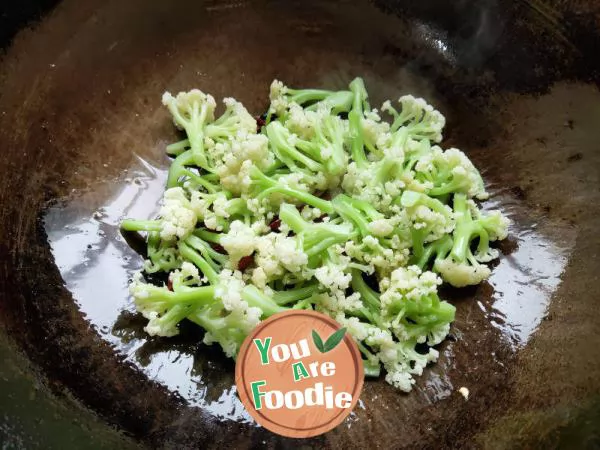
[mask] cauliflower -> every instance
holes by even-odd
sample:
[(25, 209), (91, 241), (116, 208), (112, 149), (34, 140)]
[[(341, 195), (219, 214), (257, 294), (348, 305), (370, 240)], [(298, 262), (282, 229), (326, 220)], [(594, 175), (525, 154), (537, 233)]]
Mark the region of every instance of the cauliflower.
[(182, 239), (188, 236), (194, 230), (197, 221), (197, 217), (183, 189), (179, 187), (175, 187), (166, 190), (163, 197), (163, 204), (160, 210), (161, 224), (160, 237), (165, 240), (169, 241), (177, 238)]
[(181, 265), (180, 269), (174, 271), (169, 274), (169, 280), (174, 287), (180, 286), (184, 286), (197, 285), (201, 284), (200, 275), (197, 267), (188, 261), (184, 261)]
[(238, 309), (243, 309), (247, 308), (247, 303), (242, 301), (241, 293), (245, 285), (243, 281), (241, 272), (224, 269), (219, 275), (219, 283), (215, 290), (215, 297), (222, 301), (223, 305), (226, 310), (231, 311)]
[(267, 137), (263, 135), (242, 133), (235, 138), (221, 143), (217, 143), (209, 152), (215, 162), (216, 167), (215, 171), (218, 175), (222, 186), (232, 193), (237, 194), (247, 192), (251, 182), (249, 174), (252, 167), (266, 168), (274, 161), (268, 147), (268, 141)]
[[(186, 285), (197, 282), (197, 272), (187, 264), (180, 270), (174, 272), (173, 279), (180, 282), (174, 284), (175, 293), (171, 291), (166, 287), (160, 287), (144, 282), (140, 273), (136, 274), (129, 286), (129, 290), (134, 299), (137, 310), (149, 321), (145, 328), (146, 332), (151, 335), (170, 337), (179, 334), (178, 323), (185, 318), (193, 307), (206, 304), (211, 301), (214, 291), (213, 287), (203, 287), (191, 288)], [(185, 289), (186, 295), (179, 294)]]
[[(196, 88), (188, 92), (180, 92), (174, 97), (170, 92), (165, 92), (162, 97), (162, 101), (163, 105), (167, 106), (173, 117), (175, 125), (180, 129), (188, 131), (195, 131), (195, 127), (202, 126), (204, 121), (211, 122), (214, 118), (214, 112), (216, 105), (214, 98), (210, 94), (206, 94)], [(188, 133), (189, 138), (193, 138), (193, 133)]]
[(273, 80), (270, 87), (270, 92), (271, 110), (275, 113), (279, 115), (284, 115), (288, 107), (289, 101), (286, 96), (288, 89), (281, 81), (277, 80)]
[(351, 276), (349, 273), (345, 273), (346, 268), (343, 266), (339, 266), (332, 264), (328, 264), (320, 267), (315, 270), (314, 273), (315, 278), (325, 287), (333, 292), (338, 291), (344, 291), (350, 286)]
[[(442, 277), (446, 281), (456, 287), (479, 284), (490, 276), (491, 270), (480, 262), (487, 262), (497, 257), (500, 254), (496, 250), (489, 247), (489, 242), (506, 237), (509, 220), (497, 211), (493, 211), (487, 214), (481, 213), (473, 202), (467, 199), (466, 194), (454, 194), (454, 209), (453, 213), (456, 223), (452, 236), (452, 245), (446, 245), (441, 249), (436, 249), (436, 256), (433, 267)], [(478, 238), (478, 245), (474, 255), (471, 249), (471, 242)]]
[[(194, 89), (188, 92), (179, 92), (175, 98), (168, 92), (163, 93), (162, 103), (167, 106), (173, 117), (175, 125), (179, 128), (185, 130), (191, 147), (189, 151), (194, 163), (200, 167), (206, 169), (210, 167), (207, 157), (204, 150), (204, 142), (205, 136), (204, 131), (206, 124), (214, 120), (214, 111), (216, 106), (216, 102), (212, 96), (197, 89)], [(174, 187), (178, 178), (178, 166), (173, 165), (169, 173), (169, 178), (167, 183), (168, 187)]]
[(464, 287), (470, 285), (476, 285), (489, 278), (491, 271), (486, 265), (476, 263), (468, 265), (464, 263), (454, 261), (451, 257), (446, 259), (437, 259), (434, 264), (434, 268), (443, 278), (447, 282), (456, 287)]
[(233, 265), (235, 267), (242, 257), (251, 255), (256, 250), (256, 234), (252, 227), (245, 225), (242, 221), (236, 220), (230, 224), (229, 232), (220, 238), (220, 243), (227, 252)]
[(381, 275), (388, 273), (398, 267), (405, 265), (408, 260), (409, 254), (408, 249), (396, 249), (390, 248), (384, 245), (376, 238), (372, 236), (366, 236), (360, 244), (349, 240), (344, 247), (347, 254), (356, 260), (367, 265), (371, 265), (376, 268)]
[(466, 155), (461, 151), (455, 148), (450, 148), (444, 152), (439, 146), (434, 146), (431, 152), (423, 156), (417, 163), (415, 167), (415, 178), (430, 183), (429, 194), (434, 196), (443, 195), (452, 192), (458, 192), (467, 194), (468, 196), (483, 200), (488, 198), (481, 175)]
[(385, 237), (391, 234), (394, 230), (394, 224), (388, 219), (378, 219), (369, 223), (368, 228), (373, 235), (377, 237)]
[(258, 238), (256, 246), (257, 252), (255, 259), (258, 266), (262, 268), (266, 276), (269, 280), (282, 275), (287, 271), (292, 272), (301, 272), (308, 262), (308, 257), (294, 237), (288, 237), (282, 234), (271, 232)]
[(384, 102), (381, 109), (393, 116), (394, 121), (390, 128), (394, 131), (401, 127), (406, 127), (409, 136), (415, 139), (428, 139), (436, 143), (442, 141), (442, 130), (445, 125), (445, 118), (440, 112), (436, 110), (423, 99), (415, 97), (411, 95), (406, 95), (399, 98), (398, 102), (401, 104), (400, 114), (394, 109), (389, 101)]
[(360, 298), (360, 295), (356, 293), (346, 296), (344, 293), (338, 292), (335, 294), (321, 294), (315, 297), (314, 300), (317, 304), (317, 309), (330, 315), (332, 315), (338, 312), (348, 312), (357, 311), (361, 309), (363, 305)]
[(266, 288), (267, 284), (267, 275), (262, 267), (256, 267), (252, 272), (251, 280), (254, 285), (259, 288), (262, 289)]
[(233, 98), (228, 97), (223, 100), (226, 110), (223, 115), (218, 118), (213, 122), (207, 125), (205, 131), (205, 136), (210, 139), (215, 140), (226, 140), (233, 136), (237, 136), (245, 134), (255, 134), (257, 127), (256, 121), (243, 105)]
[[(414, 243), (420, 245), (427, 242), (432, 242), (453, 231), (455, 226), (455, 220), (452, 208), (422, 193), (408, 190), (403, 192), (401, 199), (401, 204), (406, 210), (407, 216), (411, 223), (412, 228), (417, 232), (413, 234)], [(419, 239), (414, 239), (418, 236)]]
[(480, 173), (466, 154), (455, 148), (444, 149), (439, 145), (446, 118), (423, 99), (404, 94), (395, 106), (387, 100), (379, 110), (371, 108), (369, 94), (362, 79), (356, 78), (343, 90), (294, 89), (275, 79), (270, 87), (268, 112), (256, 120), (241, 102), (231, 97), (223, 98), (224, 112), (216, 117), (216, 99), (197, 89), (163, 96), (163, 103), (186, 138), (167, 146), (167, 153), (173, 157), (158, 218), (149, 220), (123, 220), (123, 231), (146, 233), (147, 258), (142, 267), (150, 280), (168, 280), (167, 284), (146, 281), (140, 273), (134, 276), (129, 289), (136, 308), (147, 320), (146, 333), (158, 336), (176, 336), (181, 321), (188, 320), (204, 329), (204, 345), (218, 344), (227, 356), (235, 358), (244, 339), (264, 319), (287, 309), (308, 309), (326, 313), (346, 328), (362, 353), (365, 376), (378, 376), (384, 368), (386, 381), (401, 390), (409, 392), (426, 365), (439, 358), (435, 346), (445, 340), (455, 316), (455, 307), (437, 296), (442, 281), (459, 287), (483, 282), (491, 273), (487, 264), (500, 256), (492, 242), (506, 238), (511, 222), (499, 211), (483, 211), (475, 201), (488, 198)]
[(301, 215), (305, 220), (309, 221), (320, 218), (323, 214), (323, 212), (317, 208), (312, 208), (308, 206), (304, 206), (301, 211)]
[[(423, 301), (423, 299), (437, 293), (438, 286), (442, 283), (441, 279), (431, 272), (422, 272), (420, 268), (416, 266), (410, 266), (406, 268), (400, 267), (392, 271), (389, 278), (383, 278), (380, 283), (382, 293), (380, 297), (383, 314), (396, 311), (406, 306), (406, 301), (410, 302)], [(427, 306), (422, 304), (419, 306)]]
[(285, 123), (286, 128), (294, 135), (305, 140), (310, 140), (315, 137), (315, 129), (319, 122), (323, 116), (315, 111), (310, 111), (306, 110), (296, 103), (291, 103), (289, 106), (289, 114)]
[(365, 113), (365, 116), (362, 120), (362, 127), (366, 146), (377, 153), (381, 153), (381, 149), (391, 137), (390, 132), (390, 125), (386, 122), (382, 121), (380, 116), (377, 110), (373, 110)]

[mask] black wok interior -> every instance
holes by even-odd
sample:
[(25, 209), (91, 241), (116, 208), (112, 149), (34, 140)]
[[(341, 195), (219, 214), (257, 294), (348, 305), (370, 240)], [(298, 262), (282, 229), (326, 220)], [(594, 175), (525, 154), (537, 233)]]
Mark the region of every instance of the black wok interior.
[[(595, 0), (369, 1), (123, 1), (27, 0), (0, 5), (0, 316), (0, 442), (8, 448), (298, 448), (592, 448), (600, 446), (600, 346), (598, 301), (600, 166), (600, 4)], [(430, 99), (449, 120), (444, 145), (463, 148), (482, 170), (492, 195), (490, 205), (503, 208), (515, 222), (508, 240), (500, 246), (504, 255), (489, 283), (473, 288), (443, 292), (458, 307), (457, 320), (439, 363), (427, 370), (411, 395), (400, 394), (381, 380), (366, 382), (360, 406), (344, 425), (327, 434), (304, 442), (275, 436), (247, 420), (235, 407), (232, 364), (214, 350), (198, 345), (199, 334), (191, 328), (174, 340), (147, 339), (127, 299), (126, 280), (141, 263), (118, 231), (118, 219), (132, 208), (151, 215), (168, 163), (163, 146), (177, 136), (160, 102), (161, 93), (198, 87), (219, 97), (233, 95), (257, 112), (264, 110), (269, 81), (279, 77), (294, 86), (341, 87), (356, 75), (362, 75), (376, 101), (410, 92)], [(468, 403), (455, 391), (463, 384), (472, 391)]]

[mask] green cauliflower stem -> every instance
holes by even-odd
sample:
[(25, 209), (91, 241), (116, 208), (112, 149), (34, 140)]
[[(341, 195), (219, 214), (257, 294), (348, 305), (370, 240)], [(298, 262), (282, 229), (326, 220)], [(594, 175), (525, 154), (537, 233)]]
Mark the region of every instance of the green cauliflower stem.
[[(508, 220), (496, 212), (486, 215), (479, 213), (473, 218), (472, 208), (465, 194), (454, 194), (454, 213), (456, 224), (452, 237), (453, 244), (448, 254), (444, 256), (442, 252), (438, 252), (433, 268), (442, 276), (442, 278), (452, 285), (458, 287), (477, 284), (489, 277), (490, 269), (479, 261), (487, 262), (497, 257), (498, 253), (489, 246), (490, 241), (505, 238), (507, 234)], [(477, 239), (478, 243), (475, 253), (471, 250), (472, 242)]]
[(309, 110), (315, 110), (322, 106), (329, 108), (333, 114), (337, 114), (349, 111), (353, 100), (353, 94), (349, 91), (336, 91), (317, 89), (293, 89), (286, 86), (278, 80), (274, 80), (271, 86), (270, 91), (271, 107), (270, 112), (276, 113), (281, 119), (284, 119), (290, 104), (297, 104), (301, 106), (305, 106)]
[(319, 209), (324, 212), (328, 213), (333, 212), (333, 207), (329, 201), (322, 199), (311, 194), (297, 189), (291, 188), (279, 182), (276, 178), (270, 177), (266, 175), (256, 167), (252, 167), (249, 174), (253, 186), (256, 190), (255, 198), (259, 200), (266, 198), (275, 193), (286, 195), (303, 203)]
[(190, 146), (189, 155), (194, 163), (199, 167), (208, 170), (209, 168), (207, 159), (204, 148), (204, 127), (206, 123), (214, 120), (214, 112), (216, 105), (214, 98), (210, 95), (204, 93), (197, 89), (186, 92), (181, 92), (174, 97), (169, 92), (165, 92), (162, 98), (162, 102), (168, 108), (172, 115), (176, 126), (184, 130), (187, 134)]
[[(280, 207), (279, 218), (301, 239), (304, 250), (309, 258), (317, 256), (331, 246), (345, 242), (354, 236), (354, 231), (352, 227), (347, 224), (342, 225), (338, 225), (330, 223), (315, 223), (306, 221), (301, 215), (297, 208), (292, 205), (283, 203)], [(310, 261), (314, 264), (314, 260)]]
[(350, 88), (353, 95), (352, 108), (348, 114), (350, 138), (351, 138), (351, 156), (353, 160), (359, 167), (367, 164), (367, 157), (365, 152), (364, 143), (365, 142), (362, 121), (364, 116), (364, 112), (368, 96), (363, 80), (360, 78), (355, 78), (350, 84)]

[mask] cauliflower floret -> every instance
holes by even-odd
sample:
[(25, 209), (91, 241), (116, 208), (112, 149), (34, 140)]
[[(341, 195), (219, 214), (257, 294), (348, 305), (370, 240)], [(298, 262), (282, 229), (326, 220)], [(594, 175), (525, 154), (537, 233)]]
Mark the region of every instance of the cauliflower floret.
[(219, 275), (219, 279), (214, 292), (215, 300), (222, 302), (222, 308), (217, 302), (199, 311), (194, 312), (191, 319), (202, 325), (207, 331), (205, 335), (204, 343), (209, 344), (218, 342), (228, 356), (235, 358), (242, 338), (258, 325), (263, 312), (259, 307), (250, 307), (247, 301), (243, 299), (244, 292), (247, 287), (244, 282), (243, 275), (240, 271), (235, 271), (224, 269)]
[(156, 313), (151, 313), (146, 315), (146, 317), (149, 321), (143, 330), (151, 336), (172, 337), (179, 334), (178, 327), (174, 326), (167, 328), (162, 325), (158, 322), (161, 317)]
[(251, 255), (256, 250), (256, 234), (252, 227), (249, 226), (238, 220), (236, 220), (231, 223), (229, 231), (221, 237), (220, 243), (227, 252), (230, 257), (232, 265), (235, 267), (241, 258)]
[[(215, 150), (212, 154), (215, 161), (216, 171), (224, 188), (235, 194), (239, 194), (247, 191), (251, 184), (250, 171), (254, 165), (261, 169), (269, 166), (273, 162), (273, 157), (268, 148), (268, 138), (260, 134), (242, 134), (235, 139), (226, 141), (215, 145)], [(220, 159), (215, 158), (219, 155), (222, 155)]]
[(229, 202), (227, 198), (223, 193), (219, 193), (213, 202), (213, 208), (214, 214), (218, 217), (224, 218), (228, 218), (230, 215), (228, 208)]
[(367, 338), (368, 334), (368, 329), (370, 325), (362, 322), (356, 317), (346, 317), (344, 312), (336, 313), (335, 320), (343, 326), (347, 328), (348, 333), (358, 342), (363, 341)]
[(443, 207), (447, 213), (446, 215), (434, 211), (428, 207), (423, 205), (420, 205), (415, 208), (408, 208), (409, 217), (413, 222), (414, 229), (426, 229), (428, 233), (424, 238), (424, 242), (431, 242), (436, 240), (447, 234), (452, 233), (455, 225), (452, 219), (452, 209), (446, 205)]
[(214, 97), (197, 89), (193, 89), (188, 92), (179, 92), (175, 98), (170, 92), (165, 92), (162, 97), (162, 101), (163, 105), (167, 106), (173, 116), (174, 122), (177, 127), (181, 129), (186, 129), (195, 120), (195, 116), (203, 114), (206, 121), (210, 121), (214, 120), (214, 111), (216, 107), (216, 103)]
[(169, 279), (174, 287), (176, 286), (185, 285), (187, 286), (201, 283), (198, 268), (193, 264), (185, 260), (181, 265), (181, 269), (172, 271), (169, 275)]
[(256, 267), (252, 272), (251, 280), (252, 282), (256, 287), (260, 289), (264, 289), (266, 286), (267, 280), (267, 276), (263, 268), (261, 267)]
[(244, 132), (250, 134), (256, 133), (257, 127), (256, 121), (243, 105), (242, 103), (231, 97), (223, 98), (223, 102), (226, 107), (226, 112), (223, 117), (226, 119), (221, 118), (217, 120), (218, 122), (222, 120), (228, 125), (233, 126), (237, 133)]
[(195, 190), (191, 192), (190, 206), (199, 219), (203, 219), (205, 217), (212, 214), (212, 211), (210, 211), (211, 201), (210, 197), (206, 196), (201, 192)]
[(220, 232), (224, 228), (218, 222), (218, 220), (216, 216), (212, 215), (213, 216), (206, 217), (204, 221), (204, 223), (207, 229), (216, 231)]
[[(299, 137), (306, 140), (312, 140), (315, 136), (316, 121), (322, 120), (322, 116), (319, 112), (306, 110), (301, 106), (294, 102), (288, 104), (289, 114), (285, 123), (286, 128)], [(296, 143), (290, 142), (291, 146)]]
[[(165, 296), (165, 292), (169, 292), (165, 286), (161, 287), (146, 283), (143, 279), (142, 274), (138, 272), (134, 276), (129, 288), (130, 293), (134, 299), (136, 309), (149, 321), (144, 329), (150, 336), (158, 336), (169, 337), (177, 335), (179, 331), (177, 324), (185, 317), (187, 312), (186, 308), (181, 305), (175, 304), (171, 304)], [(194, 266), (190, 264), (185, 266), (181, 271), (175, 271), (175, 286), (179, 287), (180, 283), (192, 284), (198, 281), (197, 278), (198, 273)], [(186, 281), (185, 279), (191, 277), (193, 278)]]
[(318, 309), (331, 315), (334, 313), (343, 312), (349, 312), (358, 310), (363, 307), (363, 304), (359, 293), (354, 293), (348, 296), (346, 296), (342, 291), (338, 291), (334, 294), (320, 294), (314, 298), (317, 303), (318, 301)]
[(441, 193), (450, 192), (461, 192), (466, 194), (470, 197), (474, 197), (483, 200), (489, 197), (480, 174), (468, 157), (461, 151), (455, 148), (451, 148), (444, 151), (439, 146), (433, 146), (431, 152), (421, 157), (415, 167), (416, 175), (423, 176), (433, 184), (430, 190), (438, 189)]
[(394, 230), (394, 226), (392, 222), (388, 219), (379, 219), (369, 223), (368, 228), (370, 233), (377, 237), (384, 237), (390, 235)]
[(269, 198), (264, 198), (260, 200), (256, 198), (249, 197), (245, 195), (241, 196), (246, 200), (246, 206), (248, 210), (252, 213), (257, 220), (268, 220), (272, 218), (274, 213), (274, 208)]
[(347, 167), (346, 173), (343, 179), (342, 186), (344, 191), (352, 195), (358, 194), (366, 188), (370, 183), (372, 176), (368, 170), (361, 169), (355, 162), (351, 162)]
[(301, 173), (291, 173), (278, 177), (277, 179), (282, 186), (292, 189), (302, 191), (308, 192), (309, 188), (305, 181), (305, 176)]
[(257, 307), (248, 307), (247, 303), (243, 310), (241, 309), (234, 311), (229, 315), (229, 319), (236, 320), (236, 322), (241, 323), (240, 327), (246, 334), (253, 330), (260, 322), (260, 318), (263, 313), (261, 309)]
[(417, 301), (432, 294), (436, 294), (438, 286), (443, 282), (435, 273), (427, 271), (423, 273), (420, 268), (416, 266), (410, 266), (406, 268), (400, 267), (392, 271), (389, 278), (383, 278), (380, 282), (380, 287), (382, 291), (380, 298), (383, 310), (386, 310), (394, 301), (400, 301), (404, 298)]
[(224, 168), (227, 166), (221, 166), (223, 169), (216, 170), (221, 178), (221, 184), (232, 193), (246, 193), (251, 185), (251, 179), (250, 174), (254, 165), (253, 161), (247, 160), (242, 162), (237, 171), (233, 170), (230, 168)]
[(364, 341), (375, 353), (375, 357), (383, 364), (387, 372), (386, 379), (387, 382), (402, 390), (407, 392), (411, 390), (414, 383), (413, 375), (420, 375), (427, 364), (436, 360), (439, 354), (435, 349), (430, 348), (427, 354), (424, 355), (419, 353), (415, 350), (415, 342), (411, 340), (398, 342), (394, 338), (390, 331), (379, 328), (376, 326), (365, 324), (361, 326), (360, 323), (345, 322), (362, 337), (366, 334)]
[(431, 242), (436, 240), (453, 231), (455, 227), (455, 216), (452, 209), (448, 206), (435, 199), (429, 197), (425, 194), (413, 191), (405, 190), (401, 198), (402, 205), (404, 207), (412, 228), (418, 230), (423, 242)]
[(392, 128), (405, 127), (408, 129), (409, 135), (419, 140), (424, 138), (432, 140), (434, 142), (440, 142), (442, 139), (442, 131), (445, 124), (445, 118), (440, 112), (436, 110), (423, 99), (415, 97), (411, 95), (405, 95), (400, 97), (398, 101), (401, 105), (401, 112), (399, 113), (394, 109), (389, 101), (384, 102), (381, 108), (382, 111), (386, 111), (393, 116), (394, 120)]
[(195, 228), (197, 221), (197, 217), (189, 202), (182, 187), (174, 187), (166, 190), (163, 197), (163, 205), (160, 210), (161, 222), (160, 238), (166, 241), (171, 241), (177, 238), (183, 239), (189, 235)]
[(368, 167), (360, 168), (354, 161), (347, 166), (347, 170), (342, 180), (342, 187), (344, 191), (354, 197), (370, 203), (379, 210), (384, 212), (388, 210), (399, 188), (401, 189), (405, 184), (400, 180), (394, 181), (390, 184), (381, 184), (374, 182), (375, 174), (375, 163), (370, 163)]
[(370, 236), (365, 236), (360, 244), (350, 241), (345, 244), (345, 251), (351, 257), (368, 265), (372, 265), (379, 270), (381, 274), (389, 273), (396, 268), (405, 265), (408, 260), (409, 254), (409, 250), (406, 248), (393, 249), (382, 245), (377, 238)]
[(456, 287), (461, 287), (478, 284), (485, 280), (490, 276), (491, 272), (489, 268), (482, 264), (471, 265), (467, 263), (460, 263), (453, 261), (450, 257), (442, 260), (436, 260), (434, 264), (434, 270), (440, 274), (445, 281)]
[(474, 255), (477, 262), (486, 263), (498, 258), (499, 256), (499, 252), (497, 249), (489, 248), (486, 250), (488, 251), (478, 252)]
[(392, 180), (394, 181), (389, 181), (384, 184), (384, 189), (387, 195), (388, 195), (393, 198), (394, 198), (400, 195), (402, 191), (405, 187), (405, 183), (401, 180)]
[(364, 341), (372, 348), (377, 351), (377, 355), (380, 361), (384, 363), (392, 363), (396, 361), (398, 357), (397, 347), (392, 335), (389, 330), (385, 330), (371, 325), (368, 329), (368, 335)]
[(298, 272), (308, 263), (308, 257), (301, 248), (296, 239), (282, 236), (284, 235), (278, 235), (274, 240), (273, 248), (276, 253), (281, 264), (283, 266), (288, 270), (292, 272)]
[(388, 142), (390, 138), (390, 127), (388, 123), (381, 120), (377, 110), (376, 109), (365, 113), (365, 117), (362, 121), (362, 125), (365, 141), (371, 145), (378, 148), (382, 148), (386, 142)]
[(132, 297), (137, 298), (144, 299), (149, 297), (148, 285), (145, 282), (143, 276), (141, 272), (136, 272), (133, 277), (131, 282), (129, 285), (129, 292)]
[(385, 377), (386, 382), (399, 389), (405, 392), (409, 392), (412, 390), (412, 386), (415, 382), (414, 378), (408, 372), (401, 370), (392, 371), (388, 370)]
[(258, 237), (256, 246), (257, 252), (255, 259), (257, 266), (262, 268), (265, 274), (269, 280), (283, 275), (286, 270), (293, 273), (301, 272), (308, 262), (308, 257), (295, 237), (288, 237), (283, 234), (271, 232), (263, 236)]
[(309, 206), (304, 206), (301, 211), (301, 214), (304, 219), (308, 221), (312, 221), (319, 218), (323, 215), (322, 211), (318, 208), (314, 208)]
[(345, 267), (339, 266), (332, 264), (328, 264), (317, 268), (314, 272), (315, 278), (325, 287), (333, 291), (336, 290), (344, 290), (348, 288), (352, 278), (350, 274), (344, 272)]
[(180, 267), (181, 263), (181, 259), (176, 247), (162, 247), (151, 255), (150, 259), (144, 260), (143, 268), (146, 273), (154, 273), (166, 270), (172, 270)]
[(387, 373), (385, 378), (387, 382), (404, 391), (409, 392), (415, 382), (413, 375), (422, 375), (424, 368), (431, 362), (437, 361), (440, 352), (430, 347), (427, 354), (422, 355), (409, 348), (402, 348), (400, 344), (398, 351), (401, 355), (397, 362), (392, 362), (384, 363)]
[(208, 331), (206, 331), (203, 338), (202, 342), (206, 345), (211, 345), (214, 343), (218, 343), (227, 357), (232, 358), (236, 356), (238, 349), (238, 344), (232, 339), (218, 338)]
[(198, 220), (203, 220), (206, 227), (213, 230), (222, 231), (223, 227), (222, 223), (230, 216), (229, 207), (230, 209), (230, 203), (224, 192), (219, 192), (215, 194), (206, 194), (199, 191), (193, 190), (191, 194), (190, 206), (197, 216)]
[(427, 340), (428, 345), (433, 346), (438, 344), (445, 340), (448, 335), (450, 331), (450, 323), (446, 323), (448, 324), (443, 324), (431, 330), (428, 335)]
[(407, 189), (412, 191), (421, 192), (427, 192), (431, 190), (434, 186), (431, 181), (421, 181), (415, 178), (415, 173), (412, 171), (406, 171), (401, 174), (400, 179)]
[[(477, 210), (476, 214), (472, 214), (477, 218), (482, 218), (485, 223), (485, 228), (488, 233), (490, 241), (501, 240), (505, 239), (508, 235), (508, 228), (510, 225), (511, 221), (498, 210), (489, 211), (484, 214)], [(474, 205), (474, 202), (470, 201), (470, 203)]]
[(270, 96), (271, 104), (270, 109), (275, 113), (279, 115), (283, 115), (286, 111), (288, 107), (289, 102), (286, 96), (288, 89), (281, 81), (274, 79), (270, 87)]
[(215, 298), (221, 300), (225, 309), (229, 311), (233, 311), (237, 309), (246, 309), (248, 306), (247, 302), (243, 301), (241, 295), (242, 291), (245, 286), (241, 272), (224, 269), (219, 274), (219, 282), (215, 289)]

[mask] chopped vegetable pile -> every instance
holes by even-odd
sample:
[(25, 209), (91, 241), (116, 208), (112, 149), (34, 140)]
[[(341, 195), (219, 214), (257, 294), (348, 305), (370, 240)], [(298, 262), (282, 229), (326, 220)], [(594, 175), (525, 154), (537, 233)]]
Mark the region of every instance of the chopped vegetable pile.
[[(205, 330), (204, 343), (218, 343), (227, 355), (234, 358), (246, 335), (264, 318), (290, 308), (313, 309), (328, 314), (349, 330), (363, 355), (366, 375), (378, 376), (383, 365), (388, 383), (408, 392), (427, 364), (439, 357), (435, 346), (444, 340), (455, 317), (455, 307), (439, 298), (437, 291), (443, 281), (458, 287), (478, 284), (491, 274), (486, 264), (499, 256), (489, 242), (506, 238), (509, 221), (498, 211), (483, 213), (475, 201), (488, 198), (481, 176), (467, 156), (456, 148), (440, 148), (445, 117), (422, 99), (407, 95), (395, 102), (385, 101), (379, 110), (371, 108), (362, 78), (355, 78), (346, 90), (293, 89), (276, 80), (271, 84), (269, 113), (256, 120), (239, 101), (225, 97), (223, 115), (215, 116), (215, 98), (196, 89), (173, 96), (165, 92), (162, 101), (172, 114), (176, 126), (184, 131), (188, 138), (166, 147), (173, 158), (158, 219), (122, 221), (122, 230), (147, 233), (147, 260), (129, 287), (137, 309), (149, 320), (145, 329), (150, 335), (174, 336), (181, 320), (193, 321)], [(168, 274), (168, 284), (149, 283), (147, 275), (159, 272)]]

